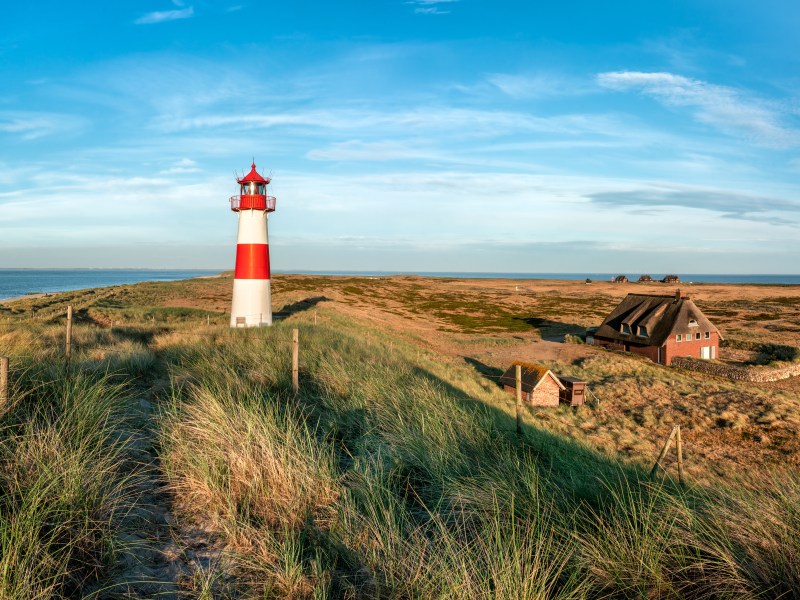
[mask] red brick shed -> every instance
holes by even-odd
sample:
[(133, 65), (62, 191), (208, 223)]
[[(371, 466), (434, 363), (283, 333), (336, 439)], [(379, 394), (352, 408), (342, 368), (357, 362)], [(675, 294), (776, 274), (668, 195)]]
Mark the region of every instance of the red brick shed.
[(515, 397), (516, 391), (516, 365), (521, 365), (521, 383), (523, 400), (535, 406), (558, 406), (561, 392), (565, 389), (559, 378), (548, 369), (540, 365), (518, 361), (514, 361), (511, 366), (500, 378), (500, 382), (506, 391)]
[(657, 363), (668, 365), (675, 356), (705, 359), (716, 359), (719, 355), (719, 343), (722, 337), (718, 330), (689, 298), (677, 290), (675, 295), (628, 294), (608, 316), (593, 335), (593, 344), (611, 349), (626, 351), (642, 355)]

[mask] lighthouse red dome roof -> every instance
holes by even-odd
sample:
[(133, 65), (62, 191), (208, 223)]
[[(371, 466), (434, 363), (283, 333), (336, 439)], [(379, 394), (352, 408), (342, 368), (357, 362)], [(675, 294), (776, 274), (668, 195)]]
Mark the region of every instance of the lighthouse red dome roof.
[(236, 178), (238, 183), (244, 183), (253, 182), (267, 184), (270, 182), (270, 178), (263, 178), (256, 170), (256, 166), (254, 161), (251, 166), (251, 171), (244, 177), (240, 179)]

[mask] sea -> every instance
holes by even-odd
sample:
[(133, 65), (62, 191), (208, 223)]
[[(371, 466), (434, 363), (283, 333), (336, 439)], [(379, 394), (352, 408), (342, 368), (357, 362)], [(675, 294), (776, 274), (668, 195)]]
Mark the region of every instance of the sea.
[[(0, 269), (0, 300), (38, 293), (52, 293), (82, 289), (137, 283), (147, 281), (172, 281), (219, 274), (221, 270), (169, 270), (147, 269)], [(452, 278), (549, 279), (609, 281), (620, 273), (529, 273), (507, 272), (497, 273), (475, 272), (377, 271), (296, 271), (276, 271), (274, 272), (319, 275), (358, 276), (379, 277), (397, 275), (411, 275)], [(800, 285), (800, 274), (679, 274), (683, 283), (720, 283)], [(661, 279), (665, 274), (650, 273), (654, 279)], [(633, 282), (638, 278), (638, 274), (630, 274)]]
[(83, 289), (137, 283), (147, 281), (172, 281), (219, 274), (221, 270), (166, 270), (144, 269), (0, 269), (0, 300), (15, 298), (29, 294), (62, 292)]
[[(497, 279), (516, 279), (577, 280), (610, 281), (620, 273), (530, 273), (508, 272), (442, 272), (408, 271), (404, 272), (390, 271), (300, 271), (294, 270), (287, 273), (318, 275), (353, 276), (369, 276), (376, 277), (396, 275), (414, 275), (432, 277), (452, 278)], [(731, 284), (800, 285), (800, 274), (684, 274), (678, 273), (682, 283), (724, 283)], [(649, 273), (655, 281), (661, 279), (667, 274)], [(640, 274), (629, 273), (628, 277), (635, 282)]]

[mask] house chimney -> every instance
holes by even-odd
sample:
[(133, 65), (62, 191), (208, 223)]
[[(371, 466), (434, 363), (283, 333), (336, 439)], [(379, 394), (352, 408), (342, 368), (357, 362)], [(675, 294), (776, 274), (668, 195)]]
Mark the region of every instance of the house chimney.
[(685, 293), (679, 289), (676, 289), (675, 296), (675, 300), (676, 302), (687, 297)]

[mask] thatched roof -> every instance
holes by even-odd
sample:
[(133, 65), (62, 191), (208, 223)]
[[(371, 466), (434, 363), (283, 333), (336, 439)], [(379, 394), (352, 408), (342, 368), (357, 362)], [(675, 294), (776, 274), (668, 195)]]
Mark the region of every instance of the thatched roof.
[(649, 275), (642, 275), (638, 278), (638, 282), (649, 282), (653, 281), (652, 277)]
[(690, 298), (678, 294), (668, 296), (662, 295), (628, 294), (608, 316), (597, 330), (594, 336), (621, 341), (625, 341), (648, 345), (661, 346), (671, 335), (710, 331), (720, 333)]
[(623, 275), (619, 275), (615, 277), (613, 281), (616, 283), (624, 283), (628, 281), (628, 280), (627, 276)]
[(556, 382), (561, 389), (565, 389), (558, 377), (545, 367), (531, 363), (527, 363), (520, 361), (514, 361), (504, 374), (499, 379), (500, 383), (512, 387), (516, 387), (516, 364), (521, 366), (522, 391), (526, 393), (531, 392), (536, 389), (543, 379), (549, 376)]

